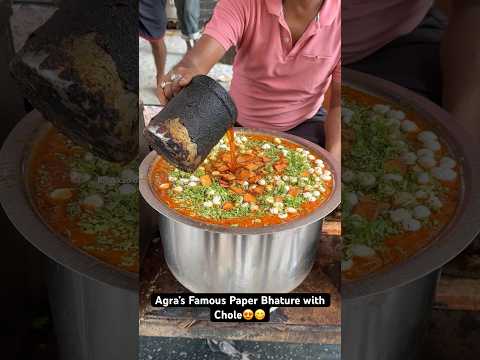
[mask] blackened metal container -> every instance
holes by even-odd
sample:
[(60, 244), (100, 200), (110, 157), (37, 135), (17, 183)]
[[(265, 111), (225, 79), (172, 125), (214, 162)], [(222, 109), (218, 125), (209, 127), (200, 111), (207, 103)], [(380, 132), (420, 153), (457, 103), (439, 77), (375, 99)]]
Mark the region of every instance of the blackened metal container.
[(192, 172), (200, 165), (214, 147), (235, 123), (237, 116), (237, 112), (234, 102), (225, 89), (213, 79), (204, 75), (200, 75), (193, 78), (190, 84), (171, 100), (161, 112), (151, 120), (144, 133), (148, 141), (155, 151), (161, 155), (175, 166), (185, 171)]
[(10, 66), (11, 73), (24, 97), (49, 121), (61, 132), (90, 151), (107, 160), (122, 163), (128, 163), (138, 155), (138, 51), (131, 51), (138, 46), (138, 3), (121, 0), (83, 0), (81, 1), (62, 1), (62, 5), (47, 22), (36, 30), (29, 38), (22, 50), (17, 53)]

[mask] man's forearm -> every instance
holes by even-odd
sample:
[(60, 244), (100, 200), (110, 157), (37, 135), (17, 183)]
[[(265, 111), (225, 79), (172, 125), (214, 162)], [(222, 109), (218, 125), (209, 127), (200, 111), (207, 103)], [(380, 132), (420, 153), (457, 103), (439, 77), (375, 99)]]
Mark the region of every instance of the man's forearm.
[(203, 35), (194, 48), (189, 51), (179, 63), (158, 81), (157, 95), (161, 104), (164, 105), (174, 96), (180, 92), (183, 87), (187, 86), (196, 75), (202, 75), (207, 74), (214, 65), (222, 58), (225, 53), (224, 49), (218, 41), (207, 35)]
[(459, 122), (480, 141), (480, 36), (480, 0), (457, 0), (451, 2), (449, 25), (442, 46), (443, 82), (443, 95), (444, 105), (452, 114), (455, 120)]
[(340, 83), (334, 82), (332, 85), (330, 103), (327, 116), (325, 123), (326, 149), (332, 153), (339, 162), (341, 159), (341, 87)]
[(341, 124), (340, 126), (341, 111), (340, 107), (336, 107), (329, 110), (325, 124), (326, 144), (326, 149), (329, 151), (340, 161), (341, 153)]
[(216, 63), (222, 58), (225, 53), (225, 51), (217, 41), (205, 34), (197, 43), (194, 48), (190, 49), (181, 61), (175, 67), (183, 67), (191, 69), (196, 74), (207, 74)]

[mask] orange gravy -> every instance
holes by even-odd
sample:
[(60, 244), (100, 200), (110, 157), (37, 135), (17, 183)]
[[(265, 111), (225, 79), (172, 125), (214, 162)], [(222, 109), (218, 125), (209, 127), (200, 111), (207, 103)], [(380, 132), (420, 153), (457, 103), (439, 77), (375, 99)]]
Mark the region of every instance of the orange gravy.
[[(78, 185), (71, 182), (69, 164), (73, 157), (83, 155), (86, 151), (78, 147), (67, 146), (66, 138), (58, 132), (52, 128), (38, 143), (32, 155), (29, 167), (28, 185), (34, 205), (44, 222), (56, 233), (67, 239), (76, 247), (101, 260), (123, 270), (131, 272), (139, 272), (138, 254), (117, 250), (107, 245), (100, 245), (96, 236), (81, 229), (79, 216), (68, 216), (68, 206), (73, 201), (78, 201)], [(50, 197), (51, 189), (65, 188), (72, 189), (73, 195), (69, 200), (57, 200)], [(94, 210), (84, 207), (81, 211), (95, 217)], [(134, 258), (130, 265), (123, 265), (125, 258)]]
[(230, 151), (230, 169), (235, 171), (236, 167), (236, 159), (237, 155), (236, 146), (234, 139), (234, 130), (233, 128), (229, 128), (227, 132), (227, 138)]
[[(174, 168), (159, 155), (152, 165), (149, 174), (149, 181), (156, 197), (163, 202), (170, 208), (183, 215), (201, 222), (225, 226), (244, 227), (262, 227), (285, 223), (302, 217), (312, 212), (330, 198), (334, 182), (333, 180), (325, 183), (325, 190), (317, 200), (312, 202), (307, 201), (301, 206), (295, 214), (290, 214), (288, 219), (281, 219), (276, 215), (272, 215), (268, 213), (261, 216), (257, 216), (253, 215), (244, 217), (216, 219), (200, 216), (194, 211), (183, 206), (174, 199), (169, 192), (171, 189), (162, 189), (161, 185), (169, 182), (169, 174)], [(239, 146), (235, 144), (233, 128), (227, 132), (227, 144), (234, 144), (230, 149), (219, 153), (217, 161), (211, 161), (208, 165), (204, 165), (210, 178), (223, 182), (220, 178), (211, 175), (213, 170), (217, 164), (221, 163), (221, 159), (230, 166), (227, 172), (231, 171), (240, 174), (244, 170), (243, 166), (250, 164), (261, 163), (261, 159), (256, 153), (246, 162), (242, 162), (242, 155), (237, 151)], [(266, 141), (273, 142), (274, 137), (265, 135), (246, 135), (249, 140), (258, 141)], [(287, 140), (282, 139), (282, 144), (285, 148), (292, 149), (297, 149), (299, 145)], [(255, 184), (259, 179), (258, 170), (250, 172), (248, 179), (250, 182)], [(249, 190), (239, 191), (238, 187), (234, 188), (239, 194), (245, 197), (250, 195), (257, 196), (259, 195)], [(281, 176), (284, 170), (279, 170), (275, 174)], [(296, 187), (292, 186), (289, 193), (296, 191)], [(315, 153), (316, 159), (322, 159), (319, 155)], [(280, 157), (279, 164), (286, 158)], [(328, 167), (326, 161), (324, 166)], [(235, 186), (230, 185), (230, 189)], [(277, 200), (281, 201), (280, 196)], [(280, 165), (277, 169), (281, 169)], [(309, 175), (305, 173), (302, 175)]]
[[(440, 211), (432, 212), (431, 220), (435, 221), (438, 225), (429, 227), (423, 226), (420, 230), (413, 232), (407, 232), (386, 238), (384, 242), (385, 246), (381, 251), (377, 251), (375, 256), (363, 257), (353, 256), (354, 265), (348, 270), (342, 272), (342, 277), (346, 280), (354, 280), (372, 273), (380, 271), (388, 267), (401, 262), (426, 248), (438, 234), (451, 220), (455, 214), (458, 205), (461, 183), (461, 172), (457, 163), (455, 169), (459, 174), (456, 181), (452, 182), (441, 181), (441, 183), (448, 191), (442, 195), (441, 199), (443, 206)], [(389, 105), (393, 108), (400, 109), (405, 113), (407, 118), (415, 122), (420, 130), (419, 131), (432, 129), (432, 125), (422, 117), (418, 113), (407, 108), (400, 108), (398, 104), (392, 102), (385, 99), (367, 94), (348, 87), (342, 87), (342, 97), (352, 100), (360, 104), (370, 106), (381, 103)], [(445, 156), (449, 155), (448, 150), (448, 144), (439, 139), (443, 146), (440, 155)], [(419, 143), (414, 134), (408, 135), (408, 140), (414, 143)]]

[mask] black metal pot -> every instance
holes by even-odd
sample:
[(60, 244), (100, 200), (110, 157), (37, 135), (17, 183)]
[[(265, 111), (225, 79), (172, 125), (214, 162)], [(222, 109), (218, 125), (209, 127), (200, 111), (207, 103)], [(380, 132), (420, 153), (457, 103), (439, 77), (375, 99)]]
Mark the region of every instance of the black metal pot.
[(171, 100), (161, 112), (151, 120), (144, 133), (148, 141), (155, 151), (161, 155), (175, 166), (185, 171), (192, 172), (200, 165), (210, 152), (213, 147), (220, 141), (229, 128), (233, 127), (237, 117), (237, 112), (234, 102), (225, 89), (209, 76), (201, 75), (193, 78), (190, 84)]

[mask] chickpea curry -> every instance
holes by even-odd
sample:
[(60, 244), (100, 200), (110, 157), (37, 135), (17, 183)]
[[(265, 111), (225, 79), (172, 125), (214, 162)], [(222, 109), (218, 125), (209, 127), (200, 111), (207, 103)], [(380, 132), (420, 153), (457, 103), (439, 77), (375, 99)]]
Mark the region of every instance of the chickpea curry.
[(289, 222), (311, 212), (327, 200), (331, 194), (334, 181), (333, 175), (326, 162), (318, 155), (291, 141), (272, 136), (229, 131), (224, 138), (217, 144), (203, 163), (193, 174), (184, 172), (172, 166), (159, 156), (153, 164), (149, 173), (150, 184), (157, 198), (179, 213), (205, 223), (236, 227), (261, 227)]
[(454, 215), (458, 204), (461, 183), (459, 164), (449, 152), (448, 145), (434, 131), (429, 123), (415, 112), (366, 93), (345, 86), (343, 90), (342, 121), (342, 219), (343, 247), (342, 274), (344, 279), (353, 280), (381, 270), (414, 255), (429, 244)]
[(75, 246), (93, 256), (120, 269), (131, 272), (138, 272), (138, 214), (139, 202), (138, 179), (138, 160), (125, 166), (105, 161), (76, 145), (52, 127), (37, 144), (30, 158), (28, 180), (28, 188), (35, 208), (44, 222), (56, 233), (67, 239)]

